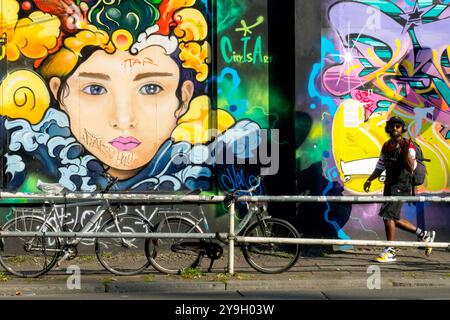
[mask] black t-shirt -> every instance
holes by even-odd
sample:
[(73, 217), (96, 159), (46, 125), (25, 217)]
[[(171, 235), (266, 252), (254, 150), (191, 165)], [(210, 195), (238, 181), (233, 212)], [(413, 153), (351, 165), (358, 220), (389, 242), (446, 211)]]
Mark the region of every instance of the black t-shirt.
[(386, 171), (386, 178), (385, 185), (398, 185), (411, 186), (411, 174), (407, 168), (405, 163), (405, 159), (406, 155), (401, 153), (401, 143), (409, 143), (403, 138), (398, 142), (392, 139), (391, 139), (384, 144), (381, 151), (379, 165), (378, 163), (377, 168), (383, 166)]

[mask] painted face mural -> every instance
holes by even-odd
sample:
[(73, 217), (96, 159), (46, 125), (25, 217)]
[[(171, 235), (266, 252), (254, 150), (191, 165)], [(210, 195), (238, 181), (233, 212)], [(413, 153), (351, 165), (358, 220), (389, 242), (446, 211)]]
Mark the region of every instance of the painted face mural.
[[(335, 167), (338, 173), (331, 179), (340, 179), (347, 190), (353, 193), (363, 193), (362, 187), (365, 179), (374, 169), (381, 147), (388, 137), (384, 131), (385, 123), (390, 116), (399, 116), (406, 121), (409, 135), (421, 146), (425, 158), (432, 160), (427, 163), (428, 177), (419, 191), (438, 193), (449, 191), (450, 169), (448, 159), (450, 155), (449, 133), (450, 77), (450, 66), (449, 62), (450, 46), (448, 34), (450, 27), (450, 7), (447, 1), (400, 0), (396, 1), (385, 1), (360, 0), (356, 1), (328, 1), (327, 16), (330, 28), (322, 30), (322, 75), (317, 72), (318, 68), (313, 72), (322, 85), (321, 95), (314, 89), (309, 90), (312, 96), (320, 97), (323, 104), (328, 107), (322, 118), (326, 117), (332, 129), (331, 141), (333, 158), (326, 158), (329, 168)], [(380, 192), (383, 186), (383, 175), (370, 191)]]
[[(237, 158), (248, 158), (258, 146), (260, 125), (249, 120), (237, 120), (224, 109), (212, 110), (208, 95), (209, 59), (210, 49), (208, 40), (207, 5), (204, 1), (188, 0), (96, 0), (74, 1), (69, 0), (41, 1), (1, 0), (0, 24), (2, 36), (1, 62), (8, 65), (1, 81), (2, 125), (8, 136), (6, 158), (7, 188), (34, 191), (37, 179), (62, 184), (67, 190), (92, 191), (107, 185), (106, 175), (117, 177), (120, 182), (114, 187), (119, 190), (150, 190), (211, 189), (212, 170), (216, 164), (215, 155), (224, 149)], [(245, 137), (251, 142), (240, 148), (233, 147), (236, 141)], [(41, 170), (32, 170), (34, 162), (40, 163)]]
[[(182, 83), (183, 100), (179, 101), (176, 93), (180, 79), (178, 65), (167, 55), (162, 47), (153, 46), (143, 50), (131, 59), (129, 53), (121, 52), (111, 55), (98, 50), (84, 63), (76, 71), (67, 81), (67, 88), (62, 107), (69, 117), (71, 130), (75, 137), (98, 159), (116, 171), (116, 175), (123, 179), (133, 175), (134, 170), (141, 168), (155, 155), (158, 149), (176, 127), (176, 111), (188, 105), (193, 93), (193, 82), (187, 81)], [(144, 64), (129, 67), (125, 64), (128, 59), (142, 60)], [(56, 93), (60, 86), (60, 80), (54, 77), (50, 83)]]

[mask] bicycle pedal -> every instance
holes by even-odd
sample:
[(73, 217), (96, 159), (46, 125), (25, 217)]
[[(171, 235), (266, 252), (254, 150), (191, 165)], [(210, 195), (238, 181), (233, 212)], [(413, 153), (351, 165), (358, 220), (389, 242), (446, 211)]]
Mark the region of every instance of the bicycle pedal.
[(222, 246), (216, 243), (212, 242), (210, 243), (205, 243), (204, 245), (206, 248), (206, 252), (207, 256), (211, 259), (217, 260), (221, 258), (223, 254), (223, 250)]
[(213, 265), (215, 261), (215, 259), (211, 259), (210, 264), (208, 270), (208, 272), (211, 272)]
[(57, 261), (56, 265), (56, 269), (59, 269), (61, 265), (64, 261), (68, 260), (70, 256), (70, 254), (71, 253), (67, 252)]
[(199, 255), (196, 260), (191, 266), (191, 268), (196, 268), (201, 265), (203, 258), (203, 254), (199, 254)]

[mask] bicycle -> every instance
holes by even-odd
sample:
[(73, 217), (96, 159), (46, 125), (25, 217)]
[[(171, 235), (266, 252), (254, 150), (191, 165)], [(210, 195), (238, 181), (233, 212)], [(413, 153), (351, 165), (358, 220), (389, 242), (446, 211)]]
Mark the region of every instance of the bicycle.
[[(89, 206), (97, 206), (95, 213), (78, 232), (109, 232), (113, 233), (144, 232), (152, 232), (152, 226), (149, 221), (142, 217), (130, 214), (117, 213), (121, 206), (112, 211), (110, 203), (106, 198), (99, 200), (87, 200), (83, 202), (60, 204), (51, 203), (50, 212), (46, 213), (46, 207), (49, 203), (45, 203), (42, 208), (12, 209), (16, 216), (2, 227), (3, 231), (22, 232), (42, 232), (71, 231), (65, 223), (58, 218), (58, 210), (65, 210), (70, 207)], [(78, 237), (72, 239), (50, 236), (31, 236), (29, 237), (0, 238), (0, 264), (9, 272), (19, 277), (37, 277), (50, 271), (55, 265), (60, 266), (63, 261), (74, 259), (78, 254), (77, 246), (83, 239)], [(116, 275), (136, 275), (151, 265), (145, 253), (145, 239), (129, 238), (96, 238), (94, 234), (96, 256), (101, 265), (107, 270)], [(43, 191), (50, 191), (49, 184), (41, 184), (37, 187)], [(107, 214), (111, 217), (100, 226), (101, 218)], [(109, 182), (103, 193), (109, 190), (116, 180)]]
[[(188, 268), (197, 268), (205, 255), (212, 260), (207, 271), (211, 271), (214, 261), (220, 259), (223, 254), (222, 246), (228, 243), (220, 237), (219, 233), (215, 233), (217, 240), (174, 239), (153, 239), (147, 241), (146, 248), (150, 263), (157, 270), (166, 274), (177, 274)], [(251, 267), (260, 272), (267, 273), (280, 273), (288, 270), (298, 261), (300, 253), (300, 246), (296, 244), (281, 244), (271, 243), (267, 244), (249, 243), (239, 243), (240, 248), (243, 252), (244, 258)], [(246, 237), (273, 237), (300, 238), (299, 232), (287, 221), (269, 216), (266, 204), (250, 203), (246, 202), (247, 212), (236, 228), (236, 235), (241, 234)], [(156, 232), (171, 233), (209, 233), (209, 226), (203, 209), (200, 205), (200, 217), (188, 216), (170, 216), (163, 220), (157, 225)], [(235, 197), (237, 192), (251, 195), (259, 187), (261, 180), (259, 179), (258, 184), (247, 190), (236, 190), (230, 197)], [(199, 225), (203, 224), (204, 229)]]

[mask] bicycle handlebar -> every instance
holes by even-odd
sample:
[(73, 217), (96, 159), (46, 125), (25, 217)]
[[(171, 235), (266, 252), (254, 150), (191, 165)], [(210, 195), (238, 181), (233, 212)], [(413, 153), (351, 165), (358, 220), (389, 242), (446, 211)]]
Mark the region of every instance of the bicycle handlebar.
[(258, 182), (257, 184), (250, 187), (249, 189), (245, 190), (235, 190), (232, 194), (234, 197), (235, 195), (235, 194), (240, 192), (245, 193), (250, 193), (250, 194), (256, 190), (261, 184), (262, 177), (258, 176)]
[(231, 193), (227, 194), (224, 201), (226, 206), (229, 207), (236, 195), (236, 193), (240, 193), (239, 192), (252, 194), (261, 184), (261, 180), (263, 180), (264, 179), (260, 176), (258, 176), (258, 182), (257, 184), (250, 187), (249, 189), (245, 190), (236, 190)]

